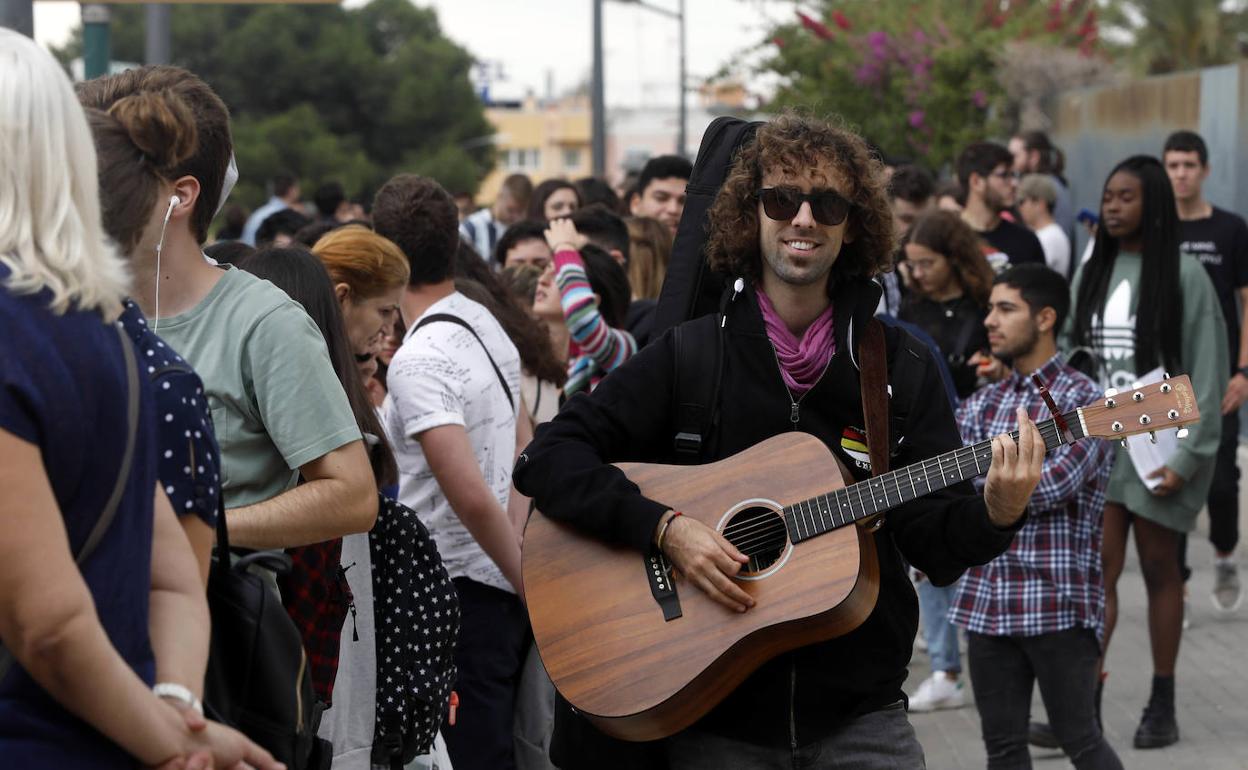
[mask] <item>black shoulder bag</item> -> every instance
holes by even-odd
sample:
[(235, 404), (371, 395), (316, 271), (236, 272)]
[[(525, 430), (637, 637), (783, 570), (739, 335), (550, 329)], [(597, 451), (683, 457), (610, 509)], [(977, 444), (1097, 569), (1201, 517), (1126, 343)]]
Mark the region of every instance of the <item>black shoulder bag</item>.
[(446, 322), (453, 323), (469, 331), (484, 351), (494, 370), (513, 410), (515, 406), (514, 396), (501, 370), (493, 358), (488, 348), (474, 329), (463, 319), (447, 313), (437, 313), (423, 317), (413, 329), (411, 333), (431, 323), (438, 322)]

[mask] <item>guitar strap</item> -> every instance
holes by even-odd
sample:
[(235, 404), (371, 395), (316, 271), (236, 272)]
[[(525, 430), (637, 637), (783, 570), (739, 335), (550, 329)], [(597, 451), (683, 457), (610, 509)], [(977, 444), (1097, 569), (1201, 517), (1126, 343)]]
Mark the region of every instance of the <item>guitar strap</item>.
[(860, 386), (869, 456), (873, 476), (878, 476), (889, 471), (889, 449), (890, 443), (888, 414), (889, 410), (887, 383), (887, 358), (882, 323), (874, 317), (865, 327), (865, 332), (859, 344), (858, 359), (860, 363)]

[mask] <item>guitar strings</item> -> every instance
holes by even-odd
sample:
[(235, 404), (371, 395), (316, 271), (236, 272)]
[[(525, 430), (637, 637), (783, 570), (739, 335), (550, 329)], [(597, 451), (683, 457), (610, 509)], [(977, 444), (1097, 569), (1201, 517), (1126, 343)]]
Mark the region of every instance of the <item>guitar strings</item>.
[[(822, 533), (851, 523), (879, 511), (865, 512), (865, 502), (861, 494), (863, 485), (879, 484), (875, 492), (883, 491), (887, 502), (889, 490), (902, 504), (904, 486), (908, 483), (914, 493), (914, 477), (908, 466), (875, 479), (870, 479), (785, 507), (785, 516), (800, 515), (807, 524), (818, 525)], [(724, 528), (724, 536), (746, 556), (753, 557), (782, 546), (788, 541), (787, 524), (778, 515), (760, 517)], [(960, 480), (966, 480), (966, 472), (976, 468), (975, 476), (982, 475), (978, 453), (988, 449), (987, 461), (991, 464), (991, 441), (952, 451), (949, 462), (957, 469)], [(845, 491), (848, 498), (852, 489), (857, 489), (864, 511), (837, 525), (832, 517), (842, 515), (832, 506), (823, 506), (817, 502), (819, 496), (827, 502), (836, 492)], [(936, 457), (920, 463), (921, 480), (933, 493), (937, 488), (931, 488), (930, 470), (944, 471), (947, 466)], [(1054, 421), (1049, 420), (1039, 426), (1039, 430), (1047, 445), (1055, 441), (1058, 446), (1064, 444)], [(798, 512), (800, 505), (818, 505), (819, 520), (809, 519), (810, 514)], [(823, 522), (824, 513), (834, 525), (825, 529)], [(944, 489), (947, 485), (942, 474), (939, 479)], [(1008, 434), (1017, 441), (1018, 431)], [(906, 482), (902, 481), (901, 472), (906, 471)], [(752, 550), (762, 545), (762, 550)], [(928, 468), (934, 459), (936, 464)]]
[[(913, 488), (913, 473), (905, 469), (900, 469), (882, 477), (865, 480), (821, 496), (825, 504), (836, 492), (845, 491), (848, 499), (850, 490), (857, 490), (860, 495), (860, 506), (865, 509), (865, 501), (861, 494), (863, 485), (880, 484), (873, 493), (884, 491), (886, 502), (890, 491), (901, 503), (902, 493), (908, 483)], [(822, 525), (822, 519), (825, 514), (834, 525), (828, 529), (844, 526), (858, 519), (876, 512), (863, 513), (837, 525), (833, 516), (842, 516), (836, 506), (828, 506), (819, 502), (816, 497), (785, 507), (786, 515), (800, 515), (805, 520)], [(762, 530), (765, 535), (769, 535), (776, 530), (777, 525), (783, 528), (779, 518), (765, 517), (758, 517), (745, 522), (730, 525), (724, 529), (724, 535), (731, 542), (733, 538), (740, 538), (740, 544), (751, 544), (750, 537), (757, 534)], [(990, 442), (985, 442), (987, 446), (977, 445), (954, 450), (950, 459), (951, 466), (957, 468), (960, 476), (965, 476), (964, 472), (976, 466), (976, 453), (990, 447)], [(930, 471), (939, 469), (942, 473), (939, 477), (943, 484), (943, 472), (947, 466), (942, 462), (936, 462), (929, 468), (933, 458), (921, 463), (921, 476), (918, 480), (930, 487)], [(818, 506), (820, 522), (808, 518), (812, 515), (798, 510), (801, 505)], [(972, 450), (969, 460), (965, 456), (966, 450)], [(906, 481), (902, 480), (901, 472), (906, 470)], [(1050, 432), (1056, 435), (1056, 427)], [(1046, 442), (1053, 436), (1045, 436)], [(1049, 423), (1046, 428), (1053, 427)], [(929, 490), (935, 492), (936, 487)]]

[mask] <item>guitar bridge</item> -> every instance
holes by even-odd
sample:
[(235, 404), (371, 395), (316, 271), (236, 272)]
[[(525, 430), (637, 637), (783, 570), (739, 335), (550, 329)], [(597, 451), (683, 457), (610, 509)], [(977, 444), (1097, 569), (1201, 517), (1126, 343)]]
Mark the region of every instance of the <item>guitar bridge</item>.
[(643, 563), (653, 598), (657, 602), (663, 613), (665, 621), (670, 621), (682, 617), (682, 612), (678, 596), (672, 575), (672, 569), (664, 554), (657, 549), (643, 557)]

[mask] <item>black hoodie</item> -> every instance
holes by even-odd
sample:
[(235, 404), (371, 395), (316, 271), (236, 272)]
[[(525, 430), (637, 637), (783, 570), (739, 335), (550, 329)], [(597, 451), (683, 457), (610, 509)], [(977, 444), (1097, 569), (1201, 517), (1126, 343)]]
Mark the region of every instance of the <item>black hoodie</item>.
[[(937, 585), (950, 585), (970, 566), (984, 564), (1005, 551), (1022, 521), (1005, 531), (991, 524), (983, 499), (965, 482), (894, 508), (875, 535), (882, 583), (876, 607), (861, 627), (840, 638), (802, 648), (766, 663), (691, 729), (703, 729), (769, 747), (802, 746), (826, 737), (848, 718), (900, 701), (917, 625), (917, 600), (904, 563), (914, 564)], [(516, 466), (514, 482), (545, 515), (571, 524), (606, 541), (647, 551), (666, 504), (646, 499), (610, 462), (673, 462), (673, 344), (669, 331), (608, 376), (591, 395), (575, 395), (554, 420), (540, 427)], [(782, 432), (796, 429), (819, 437), (861, 481), (870, 473), (841, 447), (843, 435), (863, 428), (854, 329), (864, 329), (878, 303), (879, 289), (875, 282), (842, 280), (833, 291), (836, 352), (824, 375), (800, 401), (796, 426), (791, 420), (793, 406), (752, 290), (748, 288), (727, 305), (719, 424), (713, 439), (712, 460), (727, 457)], [(898, 468), (963, 446), (940, 376), (926, 347), (898, 328), (884, 325), (893, 404), (914, 404), (894, 427), (891, 467)], [(899, 354), (919, 357), (910, 381), (898, 382), (893, 374)], [(567, 757), (568, 739), (556, 731), (555, 746)]]

